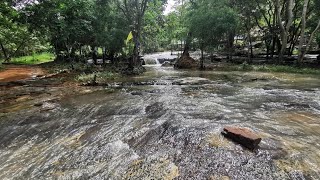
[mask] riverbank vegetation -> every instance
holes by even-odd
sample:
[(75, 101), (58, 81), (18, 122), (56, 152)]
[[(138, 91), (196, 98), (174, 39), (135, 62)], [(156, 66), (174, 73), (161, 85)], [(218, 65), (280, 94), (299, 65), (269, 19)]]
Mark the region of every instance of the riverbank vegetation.
[(28, 56), (15, 57), (10, 60), (10, 63), (15, 64), (27, 64), (25, 65), (39, 64), (53, 61), (55, 57), (54, 54), (50, 53), (36, 53), (38, 54), (26, 55)]
[[(319, 17), (320, 1), (316, 0), (270, 0), (266, 1), (258, 0), (177, 0), (170, 12), (164, 13), (167, 1), (163, 0), (77, 0), (73, 1), (63, 0), (29, 1), (13, 0), (5, 0), (0, 3), (0, 58), (4, 63), (37, 64), (53, 60), (73, 64), (79, 62), (99, 65), (106, 64), (127, 74), (139, 74), (143, 72), (141, 55), (158, 51), (179, 51), (177, 61), (186, 59), (193, 63), (201, 69), (205, 69), (206, 64), (221, 61), (252, 64), (258, 59), (271, 67), (277, 67), (269, 64), (296, 66), (292, 67), (279, 66), (283, 71), (298, 68), (303, 69), (304, 64), (319, 64), (320, 24)], [(179, 56), (189, 56), (189, 51), (196, 51), (200, 51), (200, 56), (194, 61)], [(307, 57), (306, 54), (315, 54)]]
[(247, 64), (245, 61), (245, 63), (237, 65), (235, 64), (224, 64), (223, 66), (219, 66), (213, 69), (220, 71), (243, 71), (248, 72), (252, 71), (261, 72), (272, 72), (287, 73), (306, 74), (320, 75), (320, 69), (307, 67), (301, 67), (282, 65), (253, 65)]

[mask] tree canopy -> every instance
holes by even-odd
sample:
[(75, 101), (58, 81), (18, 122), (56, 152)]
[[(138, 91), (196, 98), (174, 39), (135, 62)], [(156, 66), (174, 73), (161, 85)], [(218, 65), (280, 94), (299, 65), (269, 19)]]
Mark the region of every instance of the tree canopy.
[[(76, 60), (84, 56), (95, 53), (99, 47), (103, 50), (103, 57), (113, 58), (121, 55), (133, 57), (129, 59), (131, 66), (139, 65), (139, 55), (143, 52), (151, 52), (168, 49), (177, 42), (187, 45), (191, 42), (200, 50), (210, 52), (222, 49), (230, 56), (237, 53), (235, 48), (239, 46), (247, 50), (249, 60), (253, 55), (253, 47), (260, 42), (263, 51), (268, 59), (270, 58), (279, 63), (283, 62), (284, 57), (299, 53), (299, 62), (302, 63), (305, 52), (314, 50), (316, 42), (320, 41), (319, 0), (266, 0), (185, 0), (177, 1), (174, 11), (166, 15), (163, 14), (166, 2), (165, 0), (49, 0), (27, 1), (15, 1), (5, 0), (0, 3), (0, 37), (1, 57), (9, 62), (11, 57), (24, 55), (36, 52), (51, 51), (59, 58)], [(133, 41), (129, 44), (123, 43), (130, 31), (133, 35)]]

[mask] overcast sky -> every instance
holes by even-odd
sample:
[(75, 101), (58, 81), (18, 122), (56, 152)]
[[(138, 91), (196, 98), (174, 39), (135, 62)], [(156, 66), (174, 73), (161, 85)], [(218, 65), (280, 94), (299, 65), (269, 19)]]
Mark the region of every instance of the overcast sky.
[(164, 15), (166, 15), (173, 11), (174, 9), (175, 0), (168, 0), (168, 2), (166, 8), (164, 12)]

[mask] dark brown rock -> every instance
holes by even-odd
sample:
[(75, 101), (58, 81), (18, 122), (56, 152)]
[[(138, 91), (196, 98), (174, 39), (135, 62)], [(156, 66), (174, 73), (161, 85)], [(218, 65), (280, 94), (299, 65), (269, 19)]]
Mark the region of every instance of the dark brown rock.
[(251, 150), (253, 150), (257, 148), (259, 143), (261, 142), (261, 138), (251, 130), (247, 128), (235, 127), (225, 127), (223, 130), (222, 134), (226, 137), (238, 143)]
[(198, 67), (198, 65), (197, 61), (194, 60), (194, 59), (187, 55), (183, 55), (182, 57), (178, 59), (174, 66), (175, 68), (180, 69), (192, 69)]
[(41, 102), (34, 104), (34, 106), (39, 107), (43, 105), (43, 103)]

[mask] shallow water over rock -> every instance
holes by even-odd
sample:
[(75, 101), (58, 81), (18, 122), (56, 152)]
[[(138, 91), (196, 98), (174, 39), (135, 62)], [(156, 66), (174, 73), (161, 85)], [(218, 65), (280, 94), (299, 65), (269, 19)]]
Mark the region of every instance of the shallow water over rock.
[[(0, 179), (146, 179), (303, 179), (320, 179), (320, 99), (319, 78), (310, 76), (274, 73), (212, 72), (190, 71), (177, 71), (169, 67), (149, 66), (146, 75), (127, 80), (119, 85), (102, 88), (101, 90), (75, 96), (52, 102), (46, 102), (39, 107), (35, 106), (8, 113), (1, 116), (0, 127)], [(227, 125), (231, 125), (251, 128), (263, 138), (259, 148), (253, 152), (222, 137), (219, 132)], [(136, 85), (129, 82), (141, 82)], [(108, 89), (115, 89), (112, 94)]]

